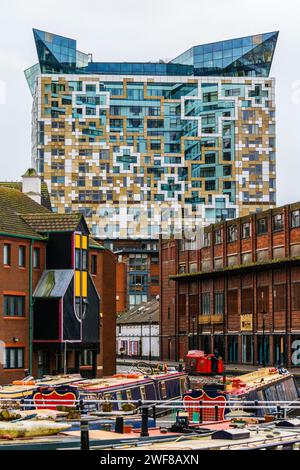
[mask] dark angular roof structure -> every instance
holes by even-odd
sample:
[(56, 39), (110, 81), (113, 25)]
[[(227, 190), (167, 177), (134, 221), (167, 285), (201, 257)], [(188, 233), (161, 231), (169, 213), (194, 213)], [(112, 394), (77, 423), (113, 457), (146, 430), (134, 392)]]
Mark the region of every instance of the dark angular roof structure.
[(33, 33), (39, 62), (26, 70), (25, 75), (32, 94), (34, 93), (36, 77), (41, 73), (70, 74), (105, 74), (124, 75), (197, 76), (258, 76), (267, 77), (269, 74), (278, 37), (279, 31), (260, 34), (194, 46), (168, 62), (98, 62), (90, 61), (89, 55), (78, 51), (76, 40), (33, 28)]

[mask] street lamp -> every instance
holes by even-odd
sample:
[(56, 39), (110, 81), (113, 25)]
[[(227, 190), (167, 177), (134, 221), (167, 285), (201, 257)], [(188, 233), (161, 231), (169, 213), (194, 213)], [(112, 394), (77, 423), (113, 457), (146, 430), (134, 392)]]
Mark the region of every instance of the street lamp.
[(149, 315), (149, 350), (148, 359), (150, 363), (152, 359), (151, 350), (152, 335), (151, 326), (152, 322), (151, 318), (151, 315)]
[(263, 323), (262, 325), (263, 329), (262, 342), (262, 364), (264, 368), (266, 366), (265, 347), (265, 320), (266, 314), (264, 300), (264, 294), (263, 290), (261, 294), (262, 306)]
[(195, 322), (196, 318), (194, 315), (192, 318), (192, 335), (193, 339), (192, 341), (193, 349), (195, 349)]

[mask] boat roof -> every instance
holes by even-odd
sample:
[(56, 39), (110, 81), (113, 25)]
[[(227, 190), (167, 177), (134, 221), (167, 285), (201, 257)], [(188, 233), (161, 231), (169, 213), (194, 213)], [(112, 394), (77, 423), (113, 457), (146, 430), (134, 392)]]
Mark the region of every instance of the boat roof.
[(284, 374), (279, 373), (278, 369), (274, 368), (262, 368), (252, 372), (239, 376), (231, 377), (230, 380), (233, 386), (232, 390), (227, 391), (225, 392), (234, 395), (241, 395), (262, 387), (268, 386), (274, 383), (284, 380), (288, 377), (294, 377), (288, 371)]
[(154, 380), (166, 380), (180, 376), (185, 376), (185, 373), (173, 372), (175, 373), (169, 373), (152, 375), (134, 374), (117, 374), (112, 377), (97, 379), (86, 380), (80, 381), (75, 384), (80, 390), (85, 391), (95, 392), (103, 390), (112, 389), (119, 387), (123, 387), (137, 385), (151, 382)]

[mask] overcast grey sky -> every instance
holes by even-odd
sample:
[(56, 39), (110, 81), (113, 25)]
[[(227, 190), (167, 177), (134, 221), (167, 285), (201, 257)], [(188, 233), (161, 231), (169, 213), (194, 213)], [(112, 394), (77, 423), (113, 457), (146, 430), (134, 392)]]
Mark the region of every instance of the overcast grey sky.
[(35, 47), (32, 32), (33, 27), (77, 39), (77, 48), (85, 52), (92, 52), (95, 61), (146, 61), (174, 57), (193, 45), (276, 30), (280, 32), (271, 73), (276, 79), (277, 113), (277, 204), (300, 200), (300, 56), (300, 3), (295, 0), (116, 0), (0, 0), (0, 145), (1, 153), (0, 180), (17, 180), (30, 164), (31, 144), (31, 108), (32, 100), (22, 71), (37, 62)]

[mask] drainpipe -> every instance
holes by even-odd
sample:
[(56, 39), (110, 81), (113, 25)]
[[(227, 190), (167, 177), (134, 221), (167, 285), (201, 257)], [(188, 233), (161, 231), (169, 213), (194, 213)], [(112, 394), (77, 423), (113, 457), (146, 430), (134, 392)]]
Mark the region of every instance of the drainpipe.
[(33, 300), (32, 296), (33, 292), (32, 286), (33, 256), (33, 239), (31, 239), (30, 244), (29, 266), (29, 374), (32, 375), (33, 369)]

